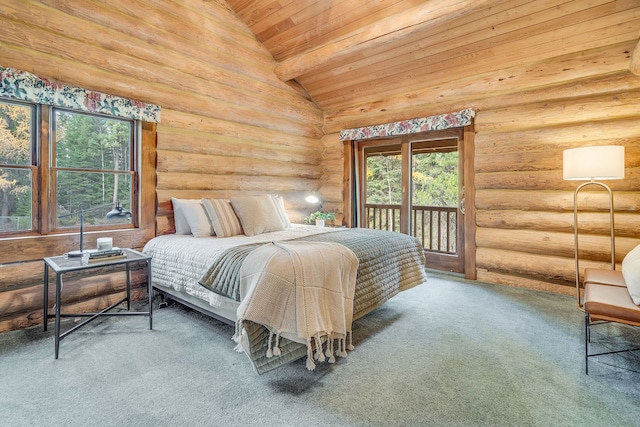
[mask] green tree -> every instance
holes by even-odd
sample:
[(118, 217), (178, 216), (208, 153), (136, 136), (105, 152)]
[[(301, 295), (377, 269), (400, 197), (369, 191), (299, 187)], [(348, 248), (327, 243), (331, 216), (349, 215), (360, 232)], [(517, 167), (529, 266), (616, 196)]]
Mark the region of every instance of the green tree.
[(419, 206), (453, 207), (457, 205), (458, 195), (458, 151), (445, 153), (441, 152), (418, 154), (413, 157), (412, 185), (413, 199), (413, 204)]
[[(56, 117), (56, 167), (61, 168), (69, 168), (80, 169), (76, 171), (61, 170), (57, 174), (57, 189), (58, 207), (70, 212), (74, 212), (96, 206), (112, 204), (119, 200), (130, 200), (131, 181), (127, 174), (122, 183), (120, 175), (111, 171), (128, 171), (130, 166), (130, 122), (115, 119), (58, 111)], [(93, 215), (88, 215), (84, 218), (90, 223)]]
[[(133, 121), (54, 109), (52, 152), (55, 158), (52, 164), (52, 181), (55, 185), (56, 216), (104, 205), (106, 210), (89, 214), (84, 218), (88, 224), (101, 221), (116, 201), (130, 202), (132, 198), (131, 153)], [(30, 229), (33, 203), (32, 191), (34, 179), (33, 171), (36, 166), (31, 156), (36, 149), (32, 121), (35, 106), (3, 101), (0, 105), (0, 231), (14, 231), (18, 222), (20, 229)], [(78, 218), (69, 217), (57, 223), (67, 225), (78, 225)], [(48, 162), (48, 158), (44, 155), (40, 162)], [(29, 220), (20, 222), (23, 216)]]
[[(415, 154), (412, 159), (412, 183), (413, 205), (420, 206), (453, 207), (457, 205), (458, 195), (458, 151), (452, 152), (435, 152)], [(397, 205), (401, 204), (402, 192), (402, 164), (400, 155), (377, 155), (367, 157), (366, 184), (366, 199), (368, 204), (388, 204)]]
[(366, 187), (367, 191), (366, 198), (368, 204), (400, 204), (402, 195), (402, 164), (400, 155), (378, 155), (367, 157), (367, 180)]
[[(12, 168), (9, 166), (29, 166), (31, 162), (31, 108), (16, 104), (0, 103), (0, 165), (6, 165), (0, 168), (0, 217), (0, 230), (4, 230), (9, 222), (8, 216), (26, 216), (31, 217), (31, 172), (27, 169)], [(26, 221), (26, 227), (30, 229), (30, 221)]]

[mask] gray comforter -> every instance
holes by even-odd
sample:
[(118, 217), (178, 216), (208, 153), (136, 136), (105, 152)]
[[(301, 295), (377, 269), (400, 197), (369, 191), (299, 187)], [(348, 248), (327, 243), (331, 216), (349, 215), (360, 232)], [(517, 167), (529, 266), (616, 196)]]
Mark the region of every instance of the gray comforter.
[[(426, 281), (424, 249), (418, 239), (399, 233), (377, 230), (356, 228), (337, 232), (318, 234), (297, 239), (305, 241), (317, 241), (339, 243), (352, 250), (358, 259), (359, 263), (355, 289), (353, 320), (361, 317), (378, 307), (401, 291), (411, 288)], [(266, 354), (269, 332), (264, 326), (251, 322), (244, 322), (245, 330), (249, 339), (251, 363), (259, 374), (269, 371), (306, 355), (306, 346), (283, 338), (280, 343), (281, 355), (267, 358)], [(235, 247), (222, 254), (201, 279), (200, 284), (215, 292), (240, 301), (240, 297), (238, 272), (244, 258), (260, 244)]]

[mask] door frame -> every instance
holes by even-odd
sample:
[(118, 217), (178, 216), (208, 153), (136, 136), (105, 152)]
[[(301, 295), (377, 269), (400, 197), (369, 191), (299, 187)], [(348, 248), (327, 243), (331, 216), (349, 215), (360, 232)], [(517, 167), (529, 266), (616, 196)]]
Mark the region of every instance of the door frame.
[[(460, 253), (463, 275), (468, 279), (475, 280), (477, 276), (476, 271), (476, 213), (475, 204), (474, 133), (473, 124), (460, 128), (453, 128), (416, 134), (411, 134), (395, 137), (374, 138), (366, 142), (373, 141), (367, 146), (376, 145), (381, 145), (388, 141), (402, 141), (401, 147), (403, 159), (408, 165), (403, 164), (403, 171), (411, 171), (411, 139), (442, 139), (454, 137), (458, 138), (459, 164), (459, 191), (463, 192), (461, 200), (465, 213), (461, 215), (459, 203), (457, 221), (462, 220), (464, 235), (457, 237), (463, 240), (463, 249)], [(346, 227), (351, 227), (361, 223), (362, 206), (364, 202), (363, 197), (356, 197), (363, 194), (363, 184), (360, 178), (360, 172), (363, 167), (362, 160), (363, 158), (359, 143), (366, 140), (344, 140), (344, 219)], [(401, 229), (409, 232), (408, 215), (401, 215), (402, 220), (408, 224), (401, 224)], [(407, 206), (411, 203), (404, 203), (406, 198), (410, 202), (410, 191), (403, 191), (403, 205)], [(445, 264), (441, 268), (448, 269)]]

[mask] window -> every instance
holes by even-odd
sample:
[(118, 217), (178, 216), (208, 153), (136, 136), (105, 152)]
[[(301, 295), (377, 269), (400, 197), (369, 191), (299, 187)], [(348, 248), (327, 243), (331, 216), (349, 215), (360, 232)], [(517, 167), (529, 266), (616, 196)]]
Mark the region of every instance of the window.
[(106, 214), (112, 210), (117, 202), (129, 210), (137, 204), (136, 142), (138, 133), (136, 121), (33, 104), (0, 99), (0, 235), (31, 233), (38, 232), (42, 234), (59, 231), (68, 232), (80, 226), (80, 212), (83, 212), (85, 229), (90, 229), (131, 227), (135, 222), (135, 216), (121, 216), (106, 220)]
[(36, 125), (36, 109), (35, 105), (17, 102), (0, 101), (0, 234), (30, 231), (35, 227), (34, 220), (34, 209), (33, 196), (37, 194), (35, 184), (37, 178)]
[[(78, 217), (72, 213), (85, 210), (84, 218), (85, 226), (114, 224), (114, 219), (107, 220), (106, 215), (119, 202), (127, 207), (132, 206), (134, 190), (134, 151), (134, 121), (69, 111), (55, 108), (53, 112), (51, 154), (52, 163), (50, 168), (53, 204), (54, 229), (78, 225)], [(115, 223), (131, 223), (130, 217), (119, 217)]]

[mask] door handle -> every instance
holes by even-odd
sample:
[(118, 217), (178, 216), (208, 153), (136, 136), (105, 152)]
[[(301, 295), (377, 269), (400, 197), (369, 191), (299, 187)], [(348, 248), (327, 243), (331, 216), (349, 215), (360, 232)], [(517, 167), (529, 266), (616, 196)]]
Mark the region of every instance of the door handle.
[(465, 215), (465, 189), (464, 186), (462, 189), (462, 193), (461, 198), (459, 202), (459, 209), (462, 214)]

